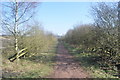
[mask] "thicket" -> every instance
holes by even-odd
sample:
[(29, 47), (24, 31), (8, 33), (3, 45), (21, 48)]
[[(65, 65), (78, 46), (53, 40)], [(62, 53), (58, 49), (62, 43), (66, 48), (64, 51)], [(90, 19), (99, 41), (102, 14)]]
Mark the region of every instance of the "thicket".
[(73, 47), (77, 48), (78, 52), (82, 50), (83, 52), (90, 53), (94, 53), (92, 54), (97, 56), (93, 59), (96, 59), (93, 61), (97, 61), (104, 70), (115, 70), (116, 66), (117, 67), (119, 71), (120, 65), (120, 57), (119, 42), (120, 44), (118, 37), (119, 37), (118, 33), (119, 35), (118, 27), (119, 29), (119, 21), (117, 12), (117, 4), (115, 3), (113, 4), (99, 3), (95, 6), (92, 6), (92, 15), (94, 19), (94, 24), (79, 25), (75, 27), (75, 28), (68, 31), (64, 37), (63, 40), (64, 41), (67, 43), (71, 44)]
[(21, 42), (19, 42), (20, 46), (21, 49), (26, 47), (28, 51), (29, 55), (33, 55), (43, 52), (48, 52), (48, 51), (52, 45), (54, 45), (56, 43), (56, 39), (54, 35), (51, 33), (49, 33), (45, 32), (41, 27), (40, 29), (38, 25), (34, 26), (31, 26), (31, 29), (26, 32), (27, 34), (21, 37), (19, 41)]
[[(18, 52), (22, 52), (18, 54), (21, 56), (18, 58), (30, 57), (43, 53), (48, 53), (51, 48), (55, 45), (56, 45), (57, 40), (55, 36), (51, 33), (47, 32), (42, 29), (40, 25), (31, 25), (27, 26), (29, 28), (23, 33), (24, 32), (20, 33), (19, 32), (18, 41), (18, 48), (21, 50)], [(16, 56), (14, 48), (14, 42), (12, 40), (12, 36), (11, 39), (11, 44), (6, 44), (10, 46), (8, 48), (7, 45), (5, 49), (3, 49), (4, 56), (5, 55), (9, 55), (6, 57), (8, 57), (10, 61), (12, 61), (16, 60)]]

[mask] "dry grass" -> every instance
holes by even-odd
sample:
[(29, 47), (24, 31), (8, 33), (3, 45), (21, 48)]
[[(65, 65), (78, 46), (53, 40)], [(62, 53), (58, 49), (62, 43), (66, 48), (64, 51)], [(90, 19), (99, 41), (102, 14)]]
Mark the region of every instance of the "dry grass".
[[(10, 62), (7, 58), (11, 55), (9, 54), (3, 54), (2, 65), (3, 73), (3, 77), (8, 78), (37, 78), (44, 77), (50, 74), (53, 70), (54, 58), (56, 49), (55, 46), (52, 50), (52, 51), (47, 52), (49, 53), (40, 53), (36, 55), (29, 58), (25, 58), (18, 60), (14, 61), (16, 62)], [(9, 52), (12, 53), (12, 52), (13, 51)]]

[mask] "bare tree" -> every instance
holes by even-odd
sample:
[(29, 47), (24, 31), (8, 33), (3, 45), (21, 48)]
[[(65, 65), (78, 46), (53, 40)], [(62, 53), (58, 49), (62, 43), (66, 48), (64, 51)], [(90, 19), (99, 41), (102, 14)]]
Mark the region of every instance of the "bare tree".
[(2, 13), (2, 17), (3, 15), (2, 20), (2, 24), (3, 28), (7, 29), (13, 36), (14, 38), (14, 44), (15, 42), (14, 46), (15, 48), (15, 52), (18, 56), (19, 54), (19, 50), (18, 39), (21, 28), (22, 29), (23, 27), (24, 29), (23, 24), (28, 21), (34, 16), (35, 10), (35, 9), (38, 5), (38, 3), (34, 2), (17, 2), (16, 0), (13, 2), (8, 2), (2, 3), (3, 8)]
[[(117, 11), (117, 7), (116, 6), (118, 5), (114, 4), (111, 3), (111, 7), (110, 4), (107, 4), (103, 2), (101, 3), (97, 3), (97, 5), (96, 6), (92, 6), (92, 15), (95, 15), (93, 16), (95, 21), (95, 22), (99, 23), (101, 26), (108, 27), (108, 26), (113, 27), (115, 26), (115, 23), (117, 19), (117, 14), (116, 16)], [(114, 24), (114, 25), (113, 26), (113, 24)]]

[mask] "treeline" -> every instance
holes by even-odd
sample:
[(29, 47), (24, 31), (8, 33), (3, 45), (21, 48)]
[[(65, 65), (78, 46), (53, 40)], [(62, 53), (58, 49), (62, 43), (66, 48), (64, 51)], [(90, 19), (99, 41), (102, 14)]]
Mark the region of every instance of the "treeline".
[(113, 67), (117, 67), (119, 70), (120, 64), (120, 59), (119, 40), (119, 35), (118, 35), (120, 32), (118, 31), (119, 25), (119, 21), (117, 12), (117, 4), (115, 3), (113, 4), (99, 3), (95, 6), (92, 6), (92, 15), (94, 19), (94, 24), (90, 24), (80, 25), (77, 26), (73, 29), (69, 30), (63, 38), (63, 42), (64, 40), (67, 44), (68, 43), (74, 47), (77, 48), (78, 51), (86, 52), (86, 54), (89, 53), (93, 53), (91, 54), (96, 55), (95, 61), (98, 61), (101, 67), (109, 68), (111, 70), (115, 68)]

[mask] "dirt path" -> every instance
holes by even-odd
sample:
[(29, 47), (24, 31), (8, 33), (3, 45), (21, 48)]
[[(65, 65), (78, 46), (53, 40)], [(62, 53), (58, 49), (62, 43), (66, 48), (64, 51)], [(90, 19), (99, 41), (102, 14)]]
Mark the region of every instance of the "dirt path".
[(58, 47), (56, 61), (56, 65), (54, 67), (54, 73), (50, 76), (48, 77), (53, 78), (87, 78), (88, 76), (88, 74), (82, 69), (78, 63), (73, 60), (73, 55), (72, 57), (61, 43)]

